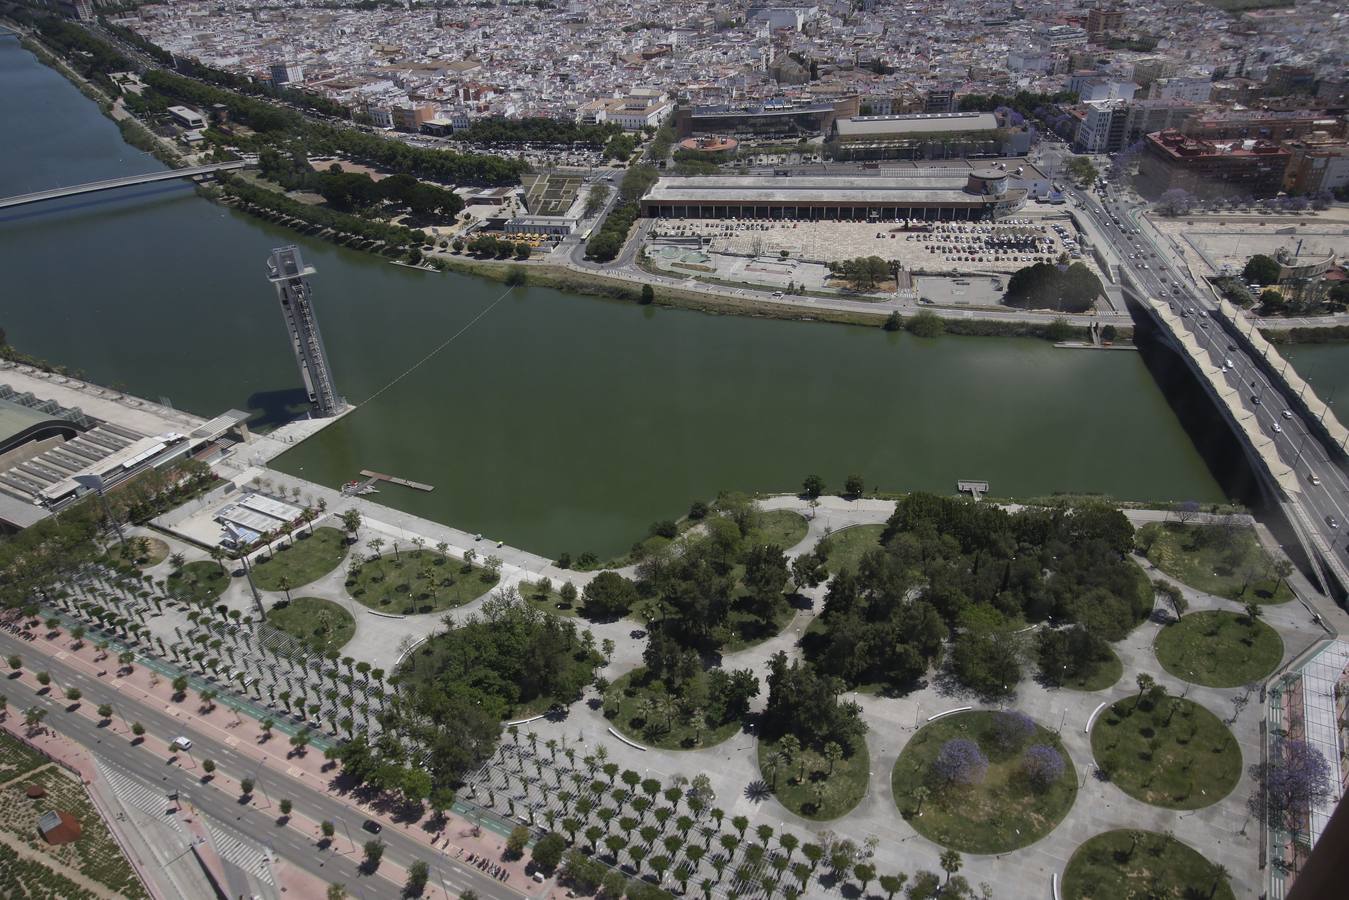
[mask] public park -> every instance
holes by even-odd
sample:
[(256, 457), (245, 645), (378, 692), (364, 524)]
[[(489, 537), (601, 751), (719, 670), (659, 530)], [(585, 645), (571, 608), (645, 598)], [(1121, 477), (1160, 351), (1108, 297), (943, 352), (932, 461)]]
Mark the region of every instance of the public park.
[[(913, 493), (897, 500), (832, 495), (813, 477), (798, 494), (759, 499), (733, 494), (694, 503), (680, 520), (657, 523), (611, 568), (576, 569), (460, 544), (450, 529), (416, 532), (373, 518), (374, 505), (329, 501), (327, 515), (254, 552), (248, 569), (167, 537), (167, 555), (134, 535), (132, 550), (109, 557), (108, 575), (71, 594), (70, 610), (152, 642), (197, 675), (304, 728), (340, 739), (334, 757), (364, 788), (435, 806), (450, 796), (420, 787), (405, 748), (423, 745), (432, 785), (457, 785), (452, 795), (559, 838), (622, 876), (749, 896), (919, 884), (948, 874), (971, 898), (1009, 864), (1028, 878), (1057, 879), (1065, 896), (1104, 897), (1111, 879), (1140, 879), (1127, 864), (1103, 872), (1102, 853), (1141, 865), (1175, 889), (1246, 893), (1254, 830), (1233, 835), (1255, 787), (1259, 721), (1250, 690), (1316, 638), (1303, 605), (1279, 601), (1297, 582), (1245, 517), (1117, 510), (1097, 503), (1007, 510), (995, 504)], [(577, 857), (548, 871), (575, 888), (602, 874)], [(1157, 838), (1157, 811), (1182, 811)], [(130, 578), (152, 586), (146, 597), (122, 587)], [(1190, 848), (1221, 846), (1199, 864)]]

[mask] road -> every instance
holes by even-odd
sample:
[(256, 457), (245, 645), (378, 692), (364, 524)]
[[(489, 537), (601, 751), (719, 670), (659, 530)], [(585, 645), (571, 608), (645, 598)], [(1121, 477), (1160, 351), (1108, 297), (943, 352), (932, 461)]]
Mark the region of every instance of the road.
[[(343, 882), (356, 897), (380, 898), (401, 896), (401, 883), (359, 874), (360, 846), (370, 836), (360, 828), (366, 816), (355, 807), (300, 780), (276, 772), (265, 781), (254, 773), (264, 769), (256, 759), (234, 749), (213, 733), (191, 727), (157, 706), (137, 701), (134, 696), (116, 691), (108, 681), (53, 656), (44, 656), (42, 664), (62, 690), (75, 686), (83, 692), (82, 703), (94, 706), (104, 702), (112, 704), (120, 716), (142, 723), (149, 732), (145, 746), (133, 747), (125, 737), (100, 728), (87, 717), (65, 712), (65, 702), (35, 694), (31, 702), (50, 711), (44, 723), (88, 748), (94, 754), (148, 784), (162, 786), (166, 794), (176, 790), (205, 815), (256, 841), (262, 841), (294, 865), (328, 882)], [(296, 813), (317, 821), (332, 820), (337, 828), (333, 849), (320, 850), (314, 840), (295, 828), (277, 826), (275, 811), (263, 810), (200, 782), (200, 771), (174, 764), (170, 756), (155, 749), (180, 734), (193, 740), (192, 760), (209, 758), (234, 777), (254, 776), (270, 796), (287, 796), (294, 802)], [(405, 868), (418, 858), (431, 865), (431, 886), (443, 884), (456, 895), (472, 888), (479, 896), (496, 900), (520, 900), (522, 893), (390, 827), (378, 836), (387, 844), (384, 859)], [(30, 658), (38, 647), (6, 631), (0, 631), (0, 656), (15, 653)], [(12, 705), (26, 707), (30, 701), (11, 696)]]
[(1153, 296), (1167, 299), (1215, 366), (1223, 370), (1228, 385), (1238, 391), (1243, 407), (1255, 416), (1263, 431), (1275, 440), (1282, 457), (1293, 466), (1301, 487), (1301, 499), (1310, 509), (1313, 525), (1332, 552), (1345, 546), (1342, 530), (1349, 518), (1349, 481), (1338, 461), (1328, 456), (1312, 427), (1285, 398), (1282, 386), (1274, 382), (1218, 320), (1217, 304), (1206, 286), (1197, 285), (1179, 256), (1142, 215), (1143, 204), (1116, 196), (1114, 187), (1106, 190), (1103, 206), (1090, 192), (1073, 188), (1070, 192), (1092, 220), (1132, 282)]

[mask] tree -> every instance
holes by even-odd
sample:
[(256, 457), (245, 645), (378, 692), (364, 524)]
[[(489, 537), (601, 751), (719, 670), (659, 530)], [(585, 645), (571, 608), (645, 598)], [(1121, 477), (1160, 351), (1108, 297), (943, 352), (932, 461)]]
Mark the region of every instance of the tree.
[(1081, 184), (1090, 184), (1096, 181), (1099, 176), (1099, 172), (1089, 158), (1082, 156), (1074, 156), (1066, 165), (1067, 172)]
[(181, 700), (185, 694), (189, 685), (188, 677), (184, 675), (179, 675), (172, 680), (171, 685), (175, 694), (177, 699)]
[(1181, 188), (1173, 188), (1164, 192), (1154, 206), (1161, 215), (1173, 217), (1187, 215), (1192, 211), (1197, 199), (1187, 191)]
[(1259, 285), (1269, 285), (1277, 283), (1281, 269), (1279, 263), (1268, 255), (1258, 254), (1252, 256), (1243, 269), (1242, 278), (1247, 282)]
[(853, 874), (858, 881), (862, 897), (866, 897), (866, 888), (876, 877), (876, 872), (875, 867), (867, 863), (859, 863), (853, 866)]
[(385, 845), (383, 841), (377, 839), (373, 839), (366, 842), (363, 847), (364, 858), (363, 867), (366, 871), (371, 872), (375, 871), (378, 867), (382, 858), (385, 849)]
[(70, 700), (72, 703), (76, 703), (82, 698), (82, 692), (80, 689), (72, 687), (67, 689), (65, 692), (66, 699)]
[(146, 728), (139, 722), (134, 722), (131, 726), (131, 731), (136, 738), (142, 738), (146, 732)]
[(530, 837), (529, 829), (521, 824), (512, 829), (508, 837), (505, 849), (507, 858), (516, 859), (521, 857)]
[(615, 572), (607, 570), (601, 572), (586, 585), (583, 594), (585, 612), (588, 618), (605, 619), (617, 619), (628, 613), (638, 598), (637, 590), (634, 583)]
[(535, 844), (532, 850), (531, 859), (534, 865), (550, 876), (560, 861), (567, 845), (565, 837), (557, 832), (549, 832)]
[(953, 875), (962, 867), (962, 858), (958, 851), (952, 850), (945, 850), (940, 857), (940, 862), (941, 868), (945, 871), (948, 883)]
[(815, 499), (820, 497), (824, 493), (825, 487), (823, 479), (820, 476), (812, 474), (807, 476), (803, 481), (802, 486), (802, 495), (809, 499)]
[(1305, 741), (1294, 739), (1281, 739), (1272, 749), (1268, 762), (1252, 766), (1251, 773), (1258, 785), (1251, 801), (1251, 808), (1272, 826), (1297, 833), (1311, 808), (1332, 796), (1331, 766), (1318, 749)]
[(1012, 710), (1001, 710), (993, 713), (991, 730), (994, 742), (1005, 751), (1017, 750), (1036, 733), (1036, 726), (1033, 720), (1023, 712)]
[(106, 720), (110, 720), (113, 714), (113, 708), (110, 704), (104, 703), (97, 706), (97, 712), (101, 719)]
[(897, 332), (903, 329), (903, 320), (898, 311), (892, 311), (882, 325), (883, 329), (888, 332)]
[(411, 897), (421, 896), (427, 884), (429, 876), (429, 867), (425, 861), (417, 859), (409, 867), (406, 882), (404, 888), (404, 895)]
[(1154, 678), (1148, 673), (1141, 673), (1135, 678), (1139, 689), (1139, 693), (1135, 701), (1136, 708), (1144, 695), (1155, 686), (1156, 682)]
[(213, 774), (216, 768), (216, 764), (214, 760), (208, 758), (203, 760), (202, 765), (204, 772), (208, 775)]
[(857, 474), (851, 474), (846, 478), (844, 488), (844, 495), (855, 499), (860, 497), (863, 493), (865, 489), (864, 481), (862, 476)]
[(240, 791), (242, 796), (247, 797), (253, 793), (255, 786), (254, 779), (246, 777), (240, 781)]
[(1034, 789), (1042, 792), (1047, 790), (1060, 780), (1065, 768), (1065, 764), (1062, 755), (1053, 747), (1043, 744), (1036, 744), (1028, 749), (1022, 758), (1022, 769)]
[(651, 284), (643, 284), (641, 291), (639, 303), (642, 305), (649, 305), (655, 302), (655, 293)]
[(896, 875), (890, 875), (888, 874), (879, 876), (878, 882), (881, 889), (886, 892), (886, 900), (893, 900), (894, 895), (902, 890), (907, 880), (907, 874), (901, 873)]
[(977, 744), (972, 739), (958, 738), (949, 740), (942, 746), (932, 764), (933, 773), (941, 781), (949, 785), (961, 785), (966, 786), (982, 783), (987, 773), (988, 761)]
[(922, 310), (907, 320), (907, 327), (910, 333), (917, 337), (930, 338), (939, 336), (945, 333), (945, 323), (940, 317), (930, 310)]

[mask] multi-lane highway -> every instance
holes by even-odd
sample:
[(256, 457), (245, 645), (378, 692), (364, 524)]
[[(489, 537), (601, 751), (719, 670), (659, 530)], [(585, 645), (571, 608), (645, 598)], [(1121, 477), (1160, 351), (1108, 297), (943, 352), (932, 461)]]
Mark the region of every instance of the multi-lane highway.
[(1344, 553), (1349, 519), (1349, 482), (1338, 460), (1327, 454), (1312, 423), (1303, 420), (1298, 407), (1284, 396), (1284, 386), (1269, 375), (1247, 352), (1245, 344), (1226, 330), (1218, 317), (1218, 305), (1207, 286), (1196, 284), (1178, 257), (1142, 216), (1142, 205), (1119, 196), (1113, 188), (1106, 189), (1102, 203), (1088, 191), (1073, 189), (1072, 193), (1095, 226), (1128, 279), (1142, 291), (1166, 300), (1230, 387), (1237, 391), (1244, 408), (1256, 417), (1261, 429), (1273, 439), (1281, 458), (1291, 466), (1298, 480), (1299, 494), (1290, 499), (1303, 504), (1312, 525), (1331, 553)]
[[(253, 757), (234, 748), (206, 729), (197, 729), (153, 704), (140, 702), (78, 664), (47, 655), (41, 665), (63, 689), (78, 687), (86, 704), (112, 703), (119, 716), (141, 722), (155, 740), (137, 748), (124, 736), (111, 733), (86, 717), (65, 711), (66, 704), (51, 696), (34, 696), (30, 702), (48, 710), (46, 724), (84, 746), (105, 761), (141, 781), (188, 798), (200, 813), (255, 841), (263, 842), (286, 861), (328, 882), (345, 883), (351, 895), (378, 898), (401, 896), (401, 885), (382, 877), (359, 873), (363, 842), (372, 836), (360, 828), (366, 817), (359, 809), (298, 778), (288, 777), (282, 769), (267, 770)], [(269, 796), (291, 798), (296, 813), (312, 819), (334, 821), (337, 837), (331, 849), (319, 849), (315, 839), (296, 828), (277, 825), (276, 811), (240, 803), (237, 797), (200, 782), (201, 770), (171, 764), (165, 748), (172, 735), (190, 737), (194, 759), (212, 759), (232, 778), (254, 777)], [(522, 893), (390, 826), (378, 835), (386, 845), (384, 859), (406, 869), (417, 858), (431, 866), (431, 887), (445, 886), (455, 896), (470, 889), (482, 897), (498, 900), (519, 900)], [(30, 657), (36, 648), (8, 631), (0, 631), (0, 654)], [(20, 705), (19, 699), (11, 695), (11, 704)]]

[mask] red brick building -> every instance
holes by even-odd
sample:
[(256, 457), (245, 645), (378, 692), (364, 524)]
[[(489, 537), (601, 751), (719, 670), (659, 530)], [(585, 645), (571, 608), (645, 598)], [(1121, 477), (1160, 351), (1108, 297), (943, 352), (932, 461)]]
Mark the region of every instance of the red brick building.
[(1173, 129), (1146, 135), (1145, 150), (1140, 160), (1139, 185), (1144, 192), (1154, 196), (1177, 187), (1201, 197), (1242, 196), (1269, 197), (1281, 191), (1290, 156), (1289, 151), (1268, 140), (1242, 140), (1215, 142), (1187, 136)]

